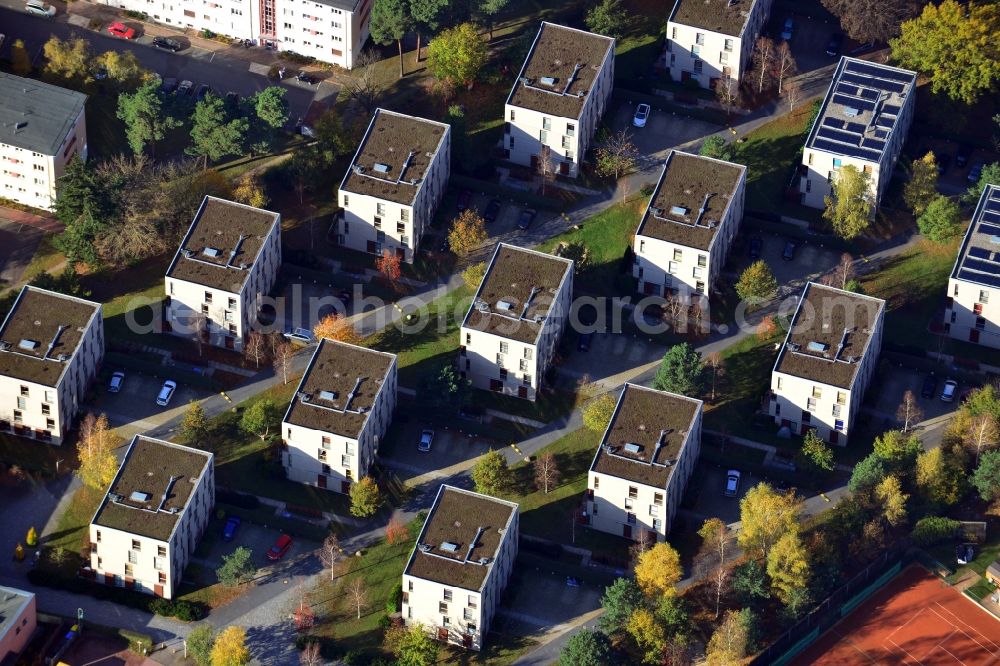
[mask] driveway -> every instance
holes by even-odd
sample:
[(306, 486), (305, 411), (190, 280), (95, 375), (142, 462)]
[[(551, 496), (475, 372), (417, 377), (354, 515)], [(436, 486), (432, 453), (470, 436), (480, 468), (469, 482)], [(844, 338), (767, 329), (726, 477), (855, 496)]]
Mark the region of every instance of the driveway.
[[(176, 416), (182, 415), (191, 401), (200, 400), (210, 395), (209, 391), (190, 387), (179, 383), (168, 407), (162, 407), (156, 404), (156, 399), (164, 381), (163, 377), (156, 377), (131, 370), (125, 370), (126, 377), (121, 393), (108, 393), (106, 380), (102, 379), (95, 389), (95, 397), (88, 403), (83, 406), (83, 411), (107, 414), (111, 425), (119, 429), (120, 434), (126, 437), (149, 430)], [(108, 377), (112, 371), (119, 369), (107, 363), (102, 376)], [(164, 377), (169, 376), (169, 368), (163, 368)]]
[(222, 565), (224, 556), (231, 555), (238, 547), (245, 546), (252, 551), (254, 565), (260, 568), (270, 567), (274, 570), (283, 570), (302, 557), (310, 555), (319, 546), (313, 542), (295, 538), (291, 547), (280, 561), (274, 562), (267, 559), (266, 553), (282, 534), (281, 530), (271, 528), (244, 520), (239, 527), (232, 541), (224, 541), (221, 536), (225, 521), (213, 517), (197, 550), (196, 563), (205, 568), (209, 573), (209, 577), (214, 579), (214, 570)]
[(436, 470), (442, 470), (458, 464), (470, 461), (496, 447), (496, 443), (463, 433), (455, 429), (434, 428), (435, 433), (430, 452), (422, 453), (416, 449), (422, 430), (431, 426), (418, 420), (411, 419), (393, 429), (394, 435), (392, 441), (385, 442), (379, 452), (381, 458), (386, 459), (393, 468), (399, 470), (401, 478), (405, 481), (412, 477)]
[(741, 480), (737, 496), (731, 497), (724, 495), (727, 469), (700, 461), (693, 471), (686, 494), (684, 506), (691, 506), (690, 511), (697, 519), (695, 531), (704, 519), (715, 517), (719, 518), (728, 524), (739, 521), (740, 517), (739, 502), (747, 490), (763, 480), (747, 470), (741, 470)]
[[(664, 346), (629, 333), (600, 332), (592, 335), (590, 350), (580, 352), (577, 347), (578, 336), (573, 332), (568, 332), (573, 350), (566, 361), (558, 367), (558, 373), (562, 376), (578, 380), (586, 375), (593, 381), (602, 381), (619, 374), (635, 370), (640, 366), (659, 363), (667, 349)], [(622, 316), (632, 316), (629, 311)]]
[(960, 397), (964, 392), (977, 386), (960, 380), (955, 401), (948, 403), (940, 401), (940, 396), (945, 380), (955, 378), (943, 367), (935, 373), (936, 387), (931, 398), (921, 397), (923, 382), (929, 373), (905, 367), (883, 363), (877, 375), (877, 386), (866, 394), (873, 397), (866, 402), (881, 416), (895, 420), (895, 415), (905, 392), (910, 389), (916, 397), (918, 405), (923, 412), (923, 420), (928, 420), (953, 413), (958, 406)]
[(698, 120), (688, 116), (681, 116), (674, 113), (653, 107), (645, 127), (639, 128), (631, 126), (636, 104), (626, 101), (610, 109), (606, 121), (614, 132), (625, 128), (632, 136), (632, 142), (638, 150), (640, 167), (646, 169), (658, 163), (662, 163), (670, 149), (679, 147), (687, 143), (715, 133), (720, 129), (718, 125)]
[(35, 228), (0, 217), (0, 291), (19, 283), (25, 270), (30, 263), (43, 236), (42, 232)]
[[(521, 557), (518, 561), (514, 576), (505, 590), (503, 602), (494, 621), (494, 630), (515, 633), (525, 630), (550, 630), (562, 624), (571, 622), (579, 616), (601, 608), (600, 601), (608, 581), (599, 576), (594, 580), (578, 578), (579, 586), (572, 587), (567, 584), (567, 575), (558, 562), (549, 563), (541, 559)], [(579, 576), (573, 570), (574, 578)]]
[(762, 242), (760, 259), (766, 262), (773, 273), (779, 285), (779, 295), (785, 295), (789, 293), (799, 293), (806, 282), (816, 279), (834, 269), (839, 263), (842, 252), (814, 242), (807, 242), (796, 239), (793, 259), (787, 260), (782, 257), (786, 244), (792, 239), (777, 233), (765, 233), (744, 227), (731, 252), (723, 272), (723, 279), (728, 278), (735, 282), (741, 274), (755, 259), (751, 259), (748, 254), (749, 242), (751, 238), (760, 238)]

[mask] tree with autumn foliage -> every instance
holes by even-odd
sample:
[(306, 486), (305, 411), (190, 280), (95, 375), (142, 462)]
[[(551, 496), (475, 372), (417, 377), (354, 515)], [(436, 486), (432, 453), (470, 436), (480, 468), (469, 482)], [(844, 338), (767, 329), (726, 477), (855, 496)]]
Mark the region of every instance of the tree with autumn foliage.
[(392, 545), (404, 542), (409, 535), (406, 527), (397, 515), (393, 514), (386, 525), (385, 536), (386, 542)]
[(376, 269), (390, 284), (394, 286), (401, 276), (401, 259), (397, 254), (385, 248), (380, 258), (376, 259)]
[(338, 313), (333, 313), (323, 318), (314, 326), (313, 331), (314, 336), (318, 339), (329, 339), (356, 345), (360, 344), (362, 340), (361, 336), (346, 317)]
[(90, 413), (82, 420), (77, 448), (79, 463), (77, 474), (86, 487), (102, 491), (106, 490), (117, 473), (118, 463), (114, 451), (124, 441), (109, 426), (108, 418), (104, 413), (97, 417)]
[(246, 631), (242, 627), (234, 626), (229, 626), (221, 632), (215, 640), (211, 652), (211, 666), (247, 666), (251, 660), (250, 652), (246, 645)]
[(466, 208), (453, 222), (448, 234), (448, 244), (452, 251), (459, 256), (465, 256), (487, 241), (488, 235), (484, 219), (472, 208)]
[(305, 632), (309, 630), (315, 625), (316, 617), (311, 605), (307, 603), (303, 596), (300, 600), (300, 604), (293, 614), (293, 621), (297, 632)]
[(677, 551), (669, 543), (661, 542), (640, 554), (634, 570), (637, 584), (648, 599), (655, 599), (676, 594), (675, 585), (681, 579), (683, 571)]

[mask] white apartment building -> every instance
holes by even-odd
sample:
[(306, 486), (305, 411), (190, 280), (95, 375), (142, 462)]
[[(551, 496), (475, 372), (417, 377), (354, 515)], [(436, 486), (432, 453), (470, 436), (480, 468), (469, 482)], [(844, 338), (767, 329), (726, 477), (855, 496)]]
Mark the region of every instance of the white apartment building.
[(324, 338), (317, 347), (285, 415), (282, 425), (283, 445), (282, 462), (289, 480), (348, 494), (351, 483), (368, 475), (380, 443), (390, 424), (397, 394), (397, 368), (395, 355)]
[(887, 185), (911, 124), (916, 103), (916, 73), (882, 64), (846, 57), (842, 57), (805, 145), (799, 185), (802, 204), (816, 208), (825, 208), (824, 198), (832, 193), (832, 182), (841, 167), (851, 165), (870, 176), (873, 210), (877, 208)]
[(0, 586), (0, 664), (17, 664), (17, 658), (28, 644), (37, 626), (37, 610), (36, 597), (34, 593), (13, 588)]
[(0, 328), (0, 432), (7, 432), (53, 444), (60, 444), (71, 427), (82, 402), (103, 361), (105, 346), (102, 308), (100, 304), (26, 285), (21, 290), (11, 310)]
[(588, 473), (587, 508), (587, 523), (595, 529), (628, 539), (653, 543), (665, 541), (689, 479), (699, 456), (701, 447), (702, 401), (626, 382)]
[(746, 167), (715, 159), (671, 150), (633, 241), (634, 259), (633, 276), (637, 279), (639, 293), (663, 296), (680, 293), (707, 296), (726, 259), (743, 217), (746, 174)]
[(286, 51), (291, 51), (348, 69), (353, 67), (369, 35), (369, 16), (374, 0), (254, 0), (110, 0), (102, 3), (125, 10), (143, 12), (153, 21), (182, 29), (208, 31), (239, 40), (248, 39)]
[(796, 434), (804, 435), (811, 429), (828, 443), (846, 446), (854, 419), (862, 404), (865, 392), (877, 367), (881, 346), (885, 304), (883, 300), (810, 282), (805, 287), (772, 373), (768, 412), (776, 423)]
[(90, 573), (96, 581), (170, 599), (174, 597), (182, 579), (183, 573), (211, 518), (215, 502), (214, 457), (211, 453), (136, 434), (132, 440), (116, 476), (89, 526), (90, 546)]
[(951, 337), (1000, 349), (1000, 185), (988, 185), (981, 196), (960, 250), (949, 281), (944, 323), (945, 330)]
[(505, 132), (503, 140), (503, 155), (512, 162), (551, 173), (575, 178), (598, 125), (605, 111), (613, 89), (615, 39), (547, 22), (543, 22), (505, 104)]
[(667, 25), (667, 39), (664, 52), (665, 63), (674, 81), (694, 80), (703, 88), (713, 88), (720, 78), (733, 78), (740, 82), (751, 65), (753, 47), (769, 17), (773, 0), (676, 0)]
[(164, 316), (164, 330), (185, 337), (201, 336), (209, 344), (241, 351), (245, 337), (255, 324), (261, 300), (273, 288), (281, 263), (281, 214), (206, 195), (165, 276), (166, 302)]
[(363, 139), (341, 183), (338, 195), (343, 214), (337, 230), (337, 243), (354, 250), (381, 256), (385, 250), (395, 253), (402, 261), (413, 263), (423, 232), (432, 220), (446, 189), (450, 175), (451, 135), (450, 125), (381, 109), (376, 110)]
[(489, 631), (493, 617), (512, 572), (518, 552), (519, 518), (518, 504), (442, 484), (402, 576), (403, 593), (402, 616), (407, 626), (420, 625), (437, 639), (479, 651)]
[(0, 196), (28, 206), (48, 210), (53, 209), (57, 196), (58, 180), (63, 174), (67, 163), (76, 154), (86, 161), (88, 153), (85, 112), (86, 95), (78, 92), (34, 80), (0, 72), (0, 162), (2, 166), (2, 178), (0, 182)]
[(469, 379), (472, 386), (534, 401), (565, 328), (571, 304), (573, 284), (573, 261), (535, 251), (501, 243), (496, 248), (480, 286), (460, 329), (460, 346), (459, 369), (462, 377)]

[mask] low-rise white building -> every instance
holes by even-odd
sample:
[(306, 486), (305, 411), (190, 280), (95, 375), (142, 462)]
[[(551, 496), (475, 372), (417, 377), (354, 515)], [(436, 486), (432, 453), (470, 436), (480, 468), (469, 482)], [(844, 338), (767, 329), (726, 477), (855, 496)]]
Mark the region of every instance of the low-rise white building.
[(402, 616), (407, 626), (420, 625), (437, 639), (479, 651), (490, 630), (492, 619), (511, 575), (518, 552), (519, 508), (517, 504), (447, 485), (441, 485), (402, 576), (403, 593)]
[(55, 444), (62, 443), (103, 361), (105, 346), (102, 308), (100, 304), (30, 286), (24, 286), (0, 329), (0, 432), (11, 431), (17, 435)]
[(545, 173), (576, 177), (587, 150), (606, 109), (613, 89), (615, 40), (604, 36), (543, 21), (505, 105), (505, 132), (503, 140), (503, 154), (511, 162), (537, 169), (544, 168)]
[(846, 446), (854, 420), (861, 407), (865, 392), (877, 367), (881, 348), (885, 301), (811, 282), (806, 285), (772, 372), (769, 411), (776, 423), (796, 434), (804, 435), (810, 430), (829, 443)]
[(983, 191), (966, 234), (949, 280), (944, 323), (945, 331), (953, 338), (1000, 349), (1000, 185), (988, 185)]
[(703, 403), (699, 400), (627, 383), (621, 394), (588, 473), (587, 518), (589, 526), (604, 532), (629, 539), (653, 543), (665, 541), (687, 484), (700, 453)]
[(117, 474), (89, 526), (91, 575), (99, 582), (166, 598), (173, 598), (181, 582), (183, 573), (211, 518), (215, 502), (214, 457), (211, 453), (136, 434), (128, 448)]
[(166, 274), (165, 285), (167, 298), (164, 320), (164, 330), (185, 337), (201, 336), (205, 342), (228, 349), (241, 350), (246, 337), (256, 322), (261, 300), (274, 286), (282, 260), (280, 214), (206, 195)]
[(181, 29), (199, 32), (207, 31), (240, 40), (254, 40), (260, 45), (266, 44), (279, 50), (293, 52), (348, 69), (353, 67), (369, 35), (369, 15), (375, 0), (301, 0), (230, 0), (224, 3), (220, 0), (107, 0), (104, 4), (126, 10), (141, 12), (150, 20)]
[(17, 664), (17, 658), (28, 644), (37, 626), (37, 610), (36, 597), (33, 593), (9, 587), (0, 586), (0, 664)]
[(395, 355), (323, 338), (317, 347), (282, 422), (283, 447), (282, 462), (289, 480), (348, 494), (351, 483), (368, 475), (381, 441), (389, 427), (396, 402), (397, 370)]
[(832, 82), (808, 136), (803, 154), (799, 186), (802, 204), (816, 208), (825, 208), (824, 198), (831, 195), (833, 178), (843, 166), (850, 165), (869, 175), (873, 210), (877, 208), (887, 185), (911, 124), (916, 104), (916, 72), (886, 65), (842, 56)]
[(752, 53), (754, 45), (768, 19), (773, 0), (676, 0), (668, 19), (665, 52), (665, 63), (674, 81), (695, 81), (703, 88), (714, 87), (719, 78), (732, 78), (740, 82), (752, 63)]
[(461, 374), (475, 387), (534, 401), (565, 328), (571, 304), (573, 283), (573, 261), (502, 243), (497, 246), (485, 275), (461, 327), (459, 368)]
[(723, 267), (743, 217), (746, 167), (715, 159), (671, 150), (633, 241), (634, 260), (633, 275), (638, 281), (638, 291), (645, 294), (665, 296), (679, 293), (706, 296)]
[(451, 132), (449, 125), (379, 108), (376, 112), (341, 183), (338, 196), (343, 215), (337, 230), (337, 243), (354, 250), (380, 256), (387, 250), (396, 254), (402, 261), (413, 263), (423, 233), (432, 220), (446, 189), (450, 175)]
[(85, 161), (88, 155), (85, 112), (86, 94), (31, 79), (0, 72), (0, 162), (3, 168), (0, 177), (0, 197), (12, 200), (25, 205), (47, 210), (53, 209), (58, 193), (58, 180), (63, 174), (68, 161), (78, 154)]

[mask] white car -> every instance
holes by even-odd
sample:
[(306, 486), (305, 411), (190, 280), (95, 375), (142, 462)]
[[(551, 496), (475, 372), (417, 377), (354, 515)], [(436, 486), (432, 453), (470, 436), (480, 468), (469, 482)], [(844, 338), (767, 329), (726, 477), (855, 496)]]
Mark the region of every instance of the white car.
[(168, 405), (178, 385), (173, 380), (166, 380), (161, 388), (156, 400), (157, 405), (166, 407)]
[(41, 0), (27, 0), (25, 7), (25, 11), (28, 13), (48, 18), (54, 17), (57, 11), (55, 7), (46, 3)]
[(957, 381), (948, 379), (944, 384), (942, 392), (940, 396), (941, 401), (946, 402), (952, 402), (954, 401), (957, 388)]
[(434, 430), (426, 429), (422, 431), (418, 447), (418, 452), (430, 452), (432, 443), (434, 436)]
[(640, 128), (645, 126), (652, 107), (648, 104), (642, 103), (638, 105), (633, 118), (633, 125)]
[(741, 474), (738, 470), (728, 470), (727, 475), (726, 484), (724, 494), (728, 497), (734, 497), (738, 494)]
[(108, 389), (109, 393), (118, 393), (121, 389), (126, 375), (122, 371), (117, 371), (112, 374)]
[(311, 344), (314, 340), (314, 335), (309, 329), (303, 328), (295, 328), (290, 331), (283, 334), (286, 339), (304, 344)]

